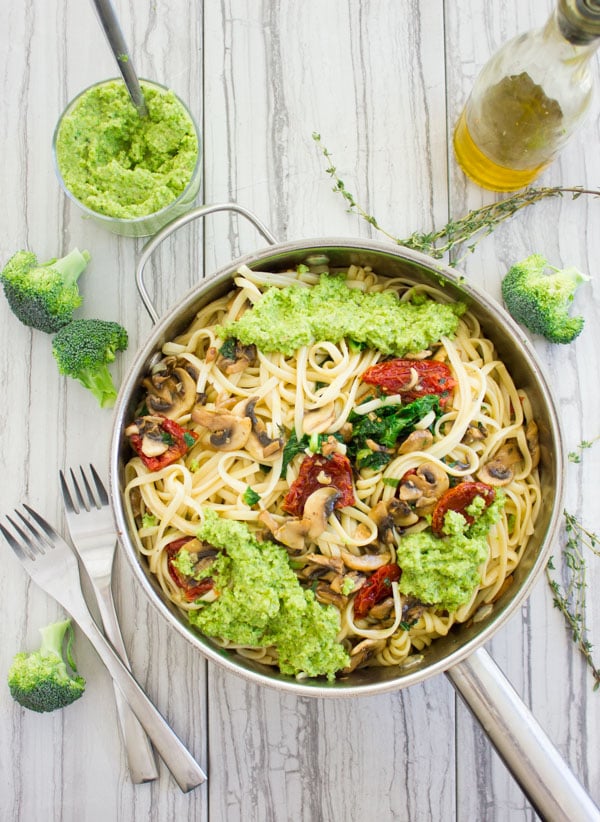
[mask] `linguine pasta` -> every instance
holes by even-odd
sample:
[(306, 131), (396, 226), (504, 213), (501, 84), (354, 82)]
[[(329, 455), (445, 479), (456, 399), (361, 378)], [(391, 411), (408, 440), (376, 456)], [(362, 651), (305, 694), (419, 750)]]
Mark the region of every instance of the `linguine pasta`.
[[(375, 418), (385, 408), (406, 406), (402, 396), (386, 395), (361, 379), (367, 369), (390, 358), (344, 339), (338, 342), (316, 341), (288, 354), (238, 348), (234, 356), (224, 356), (219, 329), (226, 328), (262, 299), (266, 287), (315, 286), (320, 274), (305, 269), (277, 274), (258, 272), (242, 267), (235, 277), (235, 290), (201, 308), (187, 332), (163, 346), (164, 360), (146, 382), (147, 398), (164, 390), (157, 378), (175, 368), (194, 379), (193, 398), (163, 412), (195, 437), (185, 454), (164, 467), (149, 468), (138, 452), (126, 465), (125, 508), (136, 544), (166, 595), (184, 614), (205, 607), (219, 595), (215, 587), (195, 592), (173, 571), (171, 546), (185, 537), (195, 538), (209, 508), (225, 519), (243, 522), (262, 539), (275, 540), (287, 554), (303, 587), (312, 589), (320, 603), (339, 612), (339, 640), (349, 653), (348, 671), (362, 665), (410, 665), (433, 640), (447, 634), (454, 624), (484, 617), (508, 584), (532, 533), (541, 502), (536, 429), (527, 395), (516, 386), (471, 312), (461, 313), (455, 334), (441, 337), (425, 351), (413, 351), (404, 356), (416, 363), (427, 361), (448, 365), (454, 386), (440, 406), (425, 413), (390, 449), (367, 440), (368, 447), (386, 457), (380, 466), (362, 467), (354, 460), (352, 475), (353, 504), (327, 510), (322, 531), (308, 535), (298, 526), (302, 515), (291, 516), (283, 505), (307, 458), (316, 453), (346, 455), (352, 451), (349, 438), (358, 418)], [(425, 601), (402, 589), (403, 579), (392, 581), (366, 614), (356, 617), (356, 598), (379, 567), (402, 563), (403, 539), (431, 530), (432, 513), (446, 489), (475, 482), (488, 484), (504, 502), (487, 535), (487, 556), (477, 569), (478, 583), (456, 609)], [(345, 274), (348, 287), (368, 293), (392, 290), (401, 302), (426, 297), (440, 303), (452, 302), (442, 290), (401, 278), (379, 277), (367, 267), (351, 266)], [(278, 665), (277, 647), (242, 647), (215, 636), (213, 640), (269, 665)], [(235, 430), (223, 446), (217, 415), (241, 420), (240, 447), (235, 447)], [(411, 479), (420, 471), (440, 486), (416, 498)], [(282, 472), (289, 438), (303, 439), (308, 447), (298, 449)], [(321, 488), (333, 484), (325, 472), (319, 478)]]

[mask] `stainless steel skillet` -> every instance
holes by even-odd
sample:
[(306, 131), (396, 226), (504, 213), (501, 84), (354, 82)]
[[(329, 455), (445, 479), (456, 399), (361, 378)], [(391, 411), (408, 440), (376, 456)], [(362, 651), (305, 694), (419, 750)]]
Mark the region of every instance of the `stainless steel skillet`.
[[(542, 818), (555, 821), (600, 820), (600, 813), (525, 705), (482, 646), (521, 607), (543, 570), (561, 517), (563, 503), (564, 449), (555, 405), (533, 348), (521, 329), (495, 301), (460, 278), (456, 271), (435, 260), (408, 249), (372, 241), (337, 238), (303, 240), (280, 244), (255, 216), (235, 203), (197, 208), (169, 224), (147, 243), (140, 256), (136, 276), (140, 296), (156, 326), (137, 355), (122, 385), (115, 411), (110, 464), (111, 496), (122, 548), (142, 589), (167, 622), (209, 659), (254, 682), (303, 696), (351, 698), (382, 693), (415, 684), (444, 671), (483, 727), (494, 746)], [(346, 267), (351, 264), (370, 265), (379, 275), (408, 277), (416, 283), (428, 282), (444, 288), (452, 297), (466, 301), (507, 366), (517, 386), (528, 391), (539, 430), (541, 454), (542, 505), (536, 529), (511, 584), (481, 622), (462, 625), (431, 645), (418, 665), (407, 670), (395, 668), (366, 668), (331, 683), (314, 680), (298, 681), (225, 650), (194, 632), (162, 593), (135, 548), (128, 530), (122, 498), (123, 469), (129, 455), (123, 432), (139, 402), (140, 383), (164, 343), (185, 330), (201, 306), (231, 290), (233, 275), (242, 263), (259, 270), (280, 271), (319, 258), (326, 258), (331, 267)], [(193, 220), (218, 211), (232, 211), (247, 217), (269, 244), (266, 248), (237, 260), (194, 287), (160, 320), (143, 282), (144, 269), (152, 254), (167, 237)]]

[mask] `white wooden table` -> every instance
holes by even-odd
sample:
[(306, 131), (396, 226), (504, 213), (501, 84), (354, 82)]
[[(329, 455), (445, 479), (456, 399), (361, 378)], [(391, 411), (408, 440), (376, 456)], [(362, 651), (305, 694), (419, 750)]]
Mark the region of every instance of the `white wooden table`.
[[(299, 699), (255, 686), (204, 661), (155, 614), (120, 557), (115, 570), (117, 605), (136, 677), (209, 774), (209, 783), (184, 796), (163, 766), (157, 783), (131, 785), (117, 728), (111, 681), (85, 637), (76, 635), (77, 658), (88, 683), (86, 696), (64, 711), (42, 716), (25, 711), (13, 703), (4, 682), (14, 652), (36, 644), (38, 628), (62, 614), (57, 605), (34, 586), (3, 543), (0, 547), (0, 819), (12, 822), (136, 822), (143, 820), (358, 822), (364, 820), (532, 820), (535, 813), (443, 676), (398, 693), (352, 701)], [(378, 236), (369, 225), (347, 212), (325, 173), (325, 163), (310, 135), (317, 130), (333, 155), (340, 175), (365, 208), (399, 237), (438, 226), (495, 197), (465, 181), (450, 151), (452, 128), (477, 72), (494, 49), (517, 32), (543, 23), (552, 6), (549, 0), (508, 0), (495, 4), (472, 0), (303, 0), (235, 0), (118, 2), (116, 6), (140, 75), (170, 85), (190, 106), (202, 126), (204, 157), (203, 202), (236, 201), (254, 211), (281, 240), (320, 236)], [(82, 218), (60, 192), (52, 167), (51, 135), (64, 104), (86, 86), (116, 73), (91, 4), (56, 0), (3, 0), (0, 130), (0, 262), (24, 246), (47, 258), (76, 245), (90, 250), (94, 259), (82, 280), (83, 315), (118, 320), (129, 330), (131, 345), (115, 367), (118, 380), (151, 328), (134, 286), (135, 261), (143, 243), (109, 234)], [(0, 453), (2, 514), (25, 499), (64, 530), (57, 485), (58, 469), (91, 461), (106, 475), (112, 417), (78, 384), (58, 376), (47, 335), (28, 331), (0, 298)], [(600, 200), (564, 198), (535, 205), (487, 238), (461, 265), (466, 275), (497, 298), (500, 279), (510, 264), (537, 250), (557, 264), (573, 264), (597, 277), (580, 301), (587, 327), (575, 344), (563, 348), (535, 341), (560, 406), (568, 449), (599, 434), (600, 362), (598, 293)], [(521, 612), (493, 638), (489, 650), (596, 802), (600, 802), (600, 698), (542, 579)], [(234, 217), (218, 215), (182, 231), (158, 253), (151, 284), (162, 314), (200, 277), (265, 243)], [(600, 187), (600, 110), (596, 102), (586, 124), (540, 183)], [(600, 444), (569, 469), (567, 505), (594, 530), (600, 529)], [(600, 560), (590, 559), (590, 620), (593, 635), (600, 635)]]

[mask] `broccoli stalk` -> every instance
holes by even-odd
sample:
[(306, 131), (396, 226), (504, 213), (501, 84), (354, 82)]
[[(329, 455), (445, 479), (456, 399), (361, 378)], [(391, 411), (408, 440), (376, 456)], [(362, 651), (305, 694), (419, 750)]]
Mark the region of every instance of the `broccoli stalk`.
[(49, 333), (54, 333), (71, 321), (73, 312), (82, 303), (77, 284), (77, 280), (86, 267), (90, 259), (90, 253), (75, 249), (62, 258), (50, 260), (44, 263), (39, 263), (35, 254), (29, 251), (20, 251), (13, 255), (0, 274), (6, 297), (13, 312), (21, 322), (30, 327)]
[[(85, 689), (85, 679), (78, 675), (72, 677), (67, 670), (67, 661), (74, 674), (77, 670), (71, 652), (73, 631), (70, 619), (49, 624), (40, 630), (42, 641), (39, 650), (29, 653), (23, 652), (16, 654), (8, 674), (8, 683), (12, 698), (25, 708), (38, 712), (49, 712), (65, 707), (81, 697)], [(68, 631), (66, 662), (63, 657), (63, 642)]]
[(60, 373), (77, 380), (94, 394), (101, 407), (110, 407), (114, 404), (117, 394), (113, 381), (107, 365), (115, 359), (116, 352), (126, 350), (128, 342), (128, 336), (126, 330), (116, 322), (93, 319), (78, 319), (61, 328), (53, 340), (53, 354), (57, 362)]
[[(551, 342), (566, 344), (572, 342), (582, 331), (585, 319), (581, 316), (570, 317), (568, 311), (576, 290), (581, 284), (591, 279), (571, 266), (562, 270), (550, 265), (542, 255), (533, 254), (510, 268), (503, 280), (501, 286), (503, 298), (507, 309), (514, 319), (535, 333), (541, 334)], [(546, 273), (546, 269), (550, 269), (554, 273)]]

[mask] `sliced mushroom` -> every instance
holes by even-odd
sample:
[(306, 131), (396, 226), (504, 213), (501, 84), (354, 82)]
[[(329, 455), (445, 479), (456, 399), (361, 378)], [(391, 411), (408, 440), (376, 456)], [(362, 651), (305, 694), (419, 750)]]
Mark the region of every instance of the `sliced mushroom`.
[(415, 510), (419, 512), (419, 516), (426, 516), (432, 512), (437, 502), (437, 498), (423, 495), (415, 502)]
[(297, 571), (297, 576), (304, 582), (309, 582), (311, 583), (317, 580), (326, 579), (330, 585), (333, 579), (335, 579), (336, 575), (325, 567), (314, 563), (309, 563), (303, 567), (300, 571)]
[(512, 466), (522, 460), (522, 455), (514, 442), (511, 441), (504, 444), (496, 453), (493, 459), (489, 461), (482, 467), (478, 473), (479, 480), (493, 486), (501, 487), (509, 484), (514, 477), (514, 471)]
[(335, 593), (345, 596), (339, 581), (344, 579), (343, 575), (337, 574), (333, 571), (328, 571), (325, 567), (311, 563), (297, 573), (304, 584), (310, 583), (314, 590), (315, 583), (319, 582), (324, 584), (331, 588)]
[(338, 575), (331, 581), (330, 586), (332, 589), (341, 593), (345, 590), (344, 586), (351, 582), (351, 584), (348, 589), (348, 594), (357, 592), (365, 583), (367, 579), (366, 575), (356, 571), (350, 571), (350, 572), (342, 575)]
[(177, 365), (187, 372), (190, 377), (196, 382), (197, 382), (199, 375), (199, 369), (189, 360), (184, 357), (178, 359)]
[(389, 511), (389, 506), (392, 500), (382, 500), (369, 510), (369, 517), (378, 527), (378, 529), (385, 529), (388, 525), (388, 519), (390, 527), (393, 523)]
[(408, 502), (413, 502), (417, 500), (422, 496), (422, 492), (414, 482), (415, 475), (411, 475), (400, 483), (398, 493), (399, 499)]
[(198, 373), (194, 366), (185, 359), (174, 357), (167, 357), (159, 363), (150, 376), (144, 379), (142, 384), (147, 390), (146, 404), (149, 411), (153, 414), (159, 414), (172, 419), (179, 417), (189, 412), (193, 406), (197, 395), (196, 388)]
[(433, 440), (433, 434), (427, 429), (417, 429), (412, 432), (404, 441), (400, 446), (397, 453), (401, 455), (415, 451), (424, 450), (432, 444)]
[(527, 425), (525, 430), (525, 434), (528, 448), (531, 454), (532, 468), (536, 468), (539, 464), (540, 454), (539, 442), (538, 427), (534, 420), (530, 420)]
[(369, 512), (369, 516), (377, 526), (379, 539), (385, 543), (389, 543), (393, 541), (393, 531), (395, 527), (401, 528), (410, 526), (418, 521), (419, 517), (410, 507), (406, 501), (395, 498), (388, 500), (382, 500), (373, 507)]
[(398, 496), (400, 500), (413, 503), (421, 515), (428, 513), (432, 510), (436, 502), (449, 487), (449, 477), (445, 470), (435, 462), (424, 462), (417, 468), (415, 473), (408, 476), (399, 486)]
[(385, 642), (381, 640), (369, 639), (365, 639), (356, 645), (350, 652), (350, 663), (343, 669), (342, 674), (350, 673), (368, 662), (368, 661), (378, 649), (383, 647)]
[(273, 533), (275, 539), (294, 551), (301, 552), (305, 547), (305, 540), (308, 535), (309, 525), (306, 521), (298, 519), (286, 519), (283, 524), (279, 525)]
[(320, 582), (316, 585), (315, 592), (315, 596), (318, 601), (323, 604), (333, 604), (341, 610), (347, 601), (347, 597), (340, 593), (333, 590), (327, 583)]
[(506, 465), (499, 460), (493, 460), (483, 466), (477, 477), (483, 482), (490, 485), (501, 487), (509, 484), (512, 480), (514, 476), (514, 472), (511, 467)]
[(185, 550), (190, 554), (194, 575), (204, 570), (211, 565), (219, 555), (220, 552), (213, 546), (207, 543), (194, 538), (185, 544)]
[(321, 554), (316, 554), (312, 553), (305, 556), (308, 563), (320, 566), (329, 570), (333, 570), (337, 574), (344, 574), (344, 563), (340, 557), (331, 557)]
[[(251, 433), (246, 444), (246, 448), (253, 457), (261, 462), (273, 461), (280, 453), (284, 446), (284, 442), (282, 438), (272, 438), (268, 435), (265, 424), (255, 413), (255, 407), (259, 397), (252, 397), (240, 406), (240, 412), (251, 421)], [(238, 406), (233, 410), (238, 410)]]
[(158, 439), (152, 435), (143, 435), (141, 447), (142, 453), (147, 457), (157, 457), (163, 455), (168, 450), (169, 446), (163, 439)]
[(138, 435), (142, 438), (141, 450), (144, 455), (148, 457), (157, 457), (166, 452), (169, 448), (169, 444), (161, 424), (163, 418), (149, 415), (136, 418), (125, 430), (126, 436)]
[(486, 439), (488, 435), (488, 431), (483, 424), (480, 422), (475, 425), (472, 424), (467, 427), (463, 440), (464, 444), (471, 444), (475, 442), (482, 441)]
[(275, 539), (295, 551), (304, 550), (307, 538), (314, 543), (325, 529), (329, 517), (334, 509), (335, 503), (340, 496), (340, 492), (334, 488), (325, 487), (315, 491), (306, 499), (302, 518), (286, 519), (281, 525), (267, 512), (262, 512), (258, 519), (269, 528)]
[(391, 518), (394, 526), (398, 528), (404, 528), (408, 527), (416, 522), (419, 517), (412, 510), (408, 504), (404, 501), (393, 497), (387, 504), (388, 514)]
[(377, 620), (384, 620), (389, 617), (394, 607), (394, 597), (388, 597), (380, 602), (372, 606), (368, 613), (369, 616)]
[(342, 551), (341, 557), (345, 565), (350, 569), (367, 573), (370, 573), (385, 565), (390, 563), (391, 557), (390, 553), (378, 554), (372, 554), (354, 555), (348, 552)]
[(417, 621), (426, 609), (426, 605), (416, 598), (417, 597), (409, 596), (404, 598), (402, 604), (402, 617), (403, 621), (409, 624)]
[(423, 491), (424, 496), (435, 498), (439, 498), (449, 487), (449, 477), (445, 470), (439, 465), (433, 462), (424, 462), (417, 469), (414, 481), (417, 486)]
[(327, 521), (334, 510), (335, 504), (341, 496), (341, 492), (337, 488), (331, 487), (322, 487), (310, 494), (305, 502), (302, 521), (308, 521), (309, 527), (307, 534), (310, 538), (315, 540), (322, 534), (326, 527)]
[[(474, 466), (469, 462), (458, 460), (453, 460), (452, 465), (455, 470), (462, 471), (466, 471)], [(462, 481), (468, 481), (469, 479), (468, 475), (464, 475), (462, 478)]]
[(257, 360), (257, 349), (255, 344), (245, 345), (236, 339), (232, 357), (220, 355), (217, 360), (217, 367), (224, 373), (228, 375), (241, 372), (251, 365), (255, 364)]
[(212, 432), (209, 438), (209, 442), (215, 449), (225, 451), (233, 451), (244, 447), (250, 435), (252, 424), (250, 418), (242, 417), (229, 413), (224, 413), (210, 410), (198, 404), (193, 410), (191, 416), (193, 421), (198, 423)]

